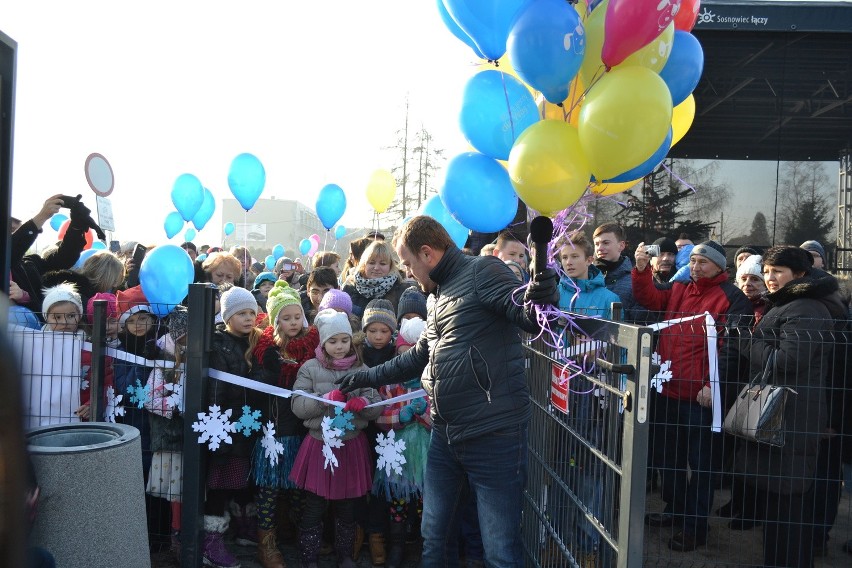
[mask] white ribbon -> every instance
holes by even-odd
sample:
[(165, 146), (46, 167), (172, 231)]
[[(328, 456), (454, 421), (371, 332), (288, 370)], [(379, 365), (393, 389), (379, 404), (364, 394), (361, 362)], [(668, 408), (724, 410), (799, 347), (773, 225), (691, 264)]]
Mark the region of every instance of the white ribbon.
[(714, 318), (707, 311), (703, 314), (673, 319), (649, 325), (654, 331), (659, 331), (677, 324), (702, 318), (705, 318), (705, 328), (707, 340), (708, 363), (713, 415), (711, 428), (712, 432), (721, 432), (722, 414), (721, 392), (719, 381), (717, 331)]

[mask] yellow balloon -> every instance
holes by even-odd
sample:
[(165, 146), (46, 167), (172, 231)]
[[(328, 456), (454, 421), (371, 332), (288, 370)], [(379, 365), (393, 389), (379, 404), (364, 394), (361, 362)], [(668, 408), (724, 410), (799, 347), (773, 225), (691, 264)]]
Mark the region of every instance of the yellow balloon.
[(636, 167), (649, 159), (665, 140), (671, 125), (672, 113), (672, 101), (668, 87), (656, 73), (644, 67), (629, 67), (609, 72), (587, 92), (581, 111), (578, 130), (584, 153), (596, 178), (603, 180), (612, 178)]
[(673, 109), (672, 124), (672, 146), (683, 138), (690, 128), (693, 122), (696, 110), (694, 97), (691, 93), (687, 98)]
[(630, 189), (638, 183), (642, 181), (642, 177), (636, 180), (625, 182), (609, 182), (599, 183), (591, 185), (590, 189), (595, 193), (602, 196), (608, 196), (618, 194)]
[(586, 189), (590, 175), (590, 168), (580, 146), (577, 130), (569, 124), (561, 120), (544, 120), (530, 126), (518, 137), (510, 153), (508, 169), (511, 181), (519, 197), (530, 207), (546, 215), (551, 215), (570, 206), (582, 196)]
[(367, 186), (366, 193), (367, 198), (372, 207), (379, 213), (383, 213), (390, 205), (395, 197), (396, 189), (396, 181), (391, 173), (387, 170), (379, 169), (373, 173)]
[[(586, 85), (590, 85), (594, 77), (603, 73), (604, 65), (601, 59), (601, 55), (605, 34), (604, 24), (608, 1), (606, 0), (589, 15), (584, 24), (586, 43), (584, 59), (579, 74)], [(633, 66), (642, 66), (657, 72), (661, 71), (668, 60), (673, 46), (675, 32), (674, 21), (655, 39), (629, 56), (620, 64), (612, 68), (613, 70)]]
[(584, 92), (584, 87), (578, 76), (572, 82), (569, 88), (569, 94), (563, 102), (561, 107), (548, 102), (540, 92), (536, 96), (536, 101), (542, 119), (559, 120), (570, 123), (572, 126), (577, 127), (579, 119), (579, 114), (581, 106), (580, 100)]

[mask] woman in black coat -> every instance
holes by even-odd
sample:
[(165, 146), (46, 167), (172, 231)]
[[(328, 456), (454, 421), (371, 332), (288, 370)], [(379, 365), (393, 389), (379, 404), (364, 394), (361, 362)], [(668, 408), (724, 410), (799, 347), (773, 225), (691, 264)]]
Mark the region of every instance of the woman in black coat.
[(841, 330), (847, 311), (840, 297), (836, 279), (824, 272), (812, 269), (808, 252), (795, 247), (774, 247), (764, 255), (764, 279), (769, 293), (766, 298), (770, 308), (754, 329), (749, 355), (751, 377), (761, 373), (774, 351), (775, 365), (771, 378), (772, 385), (791, 387), (784, 412), (785, 443), (782, 448), (748, 441), (738, 452), (736, 465), (755, 489), (759, 514), (764, 522), (764, 565), (809, 568), (813, 565), (814, 484), (819, 442), (827, 434), (828, 421), (827, 400), (829, 375), (836, 334)]

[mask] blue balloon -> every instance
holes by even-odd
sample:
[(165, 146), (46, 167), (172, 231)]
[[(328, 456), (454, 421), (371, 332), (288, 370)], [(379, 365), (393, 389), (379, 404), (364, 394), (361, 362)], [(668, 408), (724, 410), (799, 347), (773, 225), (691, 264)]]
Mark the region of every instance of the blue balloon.
[(276, 244), (272, 251), (272, 255), (275, 261), (276, 261), (285, 255), (285, 250), (283, 244)]
[(227, 236), (232, 234), (233, 233), (235, 229), (235, 225), (231, 222), (227, 222), (224, 226), (223, 231), (224, 229), (224, 234)]
[(264, 189), (266, 177), (264, 167), (258, 158), (249, 153), (244, 153), (235, 157), (231, 163), (228, 178), (229, 187), (232, 193), (246, 211), (250, 210), (254, 205)]
[(628, 171), (618, 175), (611, 179), (605, 181), (605, 183), (617, 183), (635, 180), (643, 177), (653, 172), (663, 161), (671, 148), (672, 138), (672, 129), (670, 128), (669, 132), (660, 147), (656, 150), (654, 154), (644, 162)]
[(474, 151), (458, 155), (450, 161), (447, 167), (444, 184), (440, 190), (440, 198), (453, 218), (469, 229), (485, 233), (497, 232), (505, 228), (514, 218), (517, 211), (518, 199), (506, 169), (495, 160)]
[(537, 0), (525, 8), (513, 26), (508, 38), (507, 48), (513, 66), (521, 79), (535, 89), (541, 92), (548, 101), (554, 104), (562, 103), (568, 96), (571, 82), (578, 72), (582, 63), (585, 51), (585, 38), (583, 25), (572, 5), (564, 0)]
[(473, 41), (458, 25), (452, 17), (447, 11), (444, 0), (437, 0), (437, 5), (440, 17), (445, 25), (452, 34), (472, 49), (477, 57), (484, 59), (485, 57)]
[(51, 217), (50, 221), (50, 225), (55, 231), (59, 231), (63, 223), (68, 220), (68, 217), (65, 215), (57, 213)]
[(185, 233), (184, 236), (184, 240), (187, 241), (191, 241), (195, 238), (196, 234), (196, 230), (192, 228), (188, 228)]
[(90, 257), (99, 252), (97, 249), (90, 248), (81, 252), (79, 258), (72, 268), (78, 270), (82, 268), (84, 264)]
[(525, 129), (539, 120), (538, 109), (531, 93), (521, 82), (511, 75), (494, 70), (486, 70), (476, 74), (467, 83), (464, 90), (462, 107), (460, 115), (460, 126), (463, 134), (473, 147), (484, 155), (506, 161), (515, 141)]
[(335, 230), (335, 231), (334, 235), (336, 239), (340, 239), (344, 237), (346, 233), (346, 227), (342, 225), (338, 225)]
[(424, 204), (421, 211), (421, 214), (430, 216), (437, 220), (447, 231), (456, 245), (460, 248), (464, 246), (468, 238), (469, 230), (456, 220), (451, 215), (441, 200), (440, 195), (433, 195)]
[(104, 242), (100, 241), (94, 241), (91, 246), (90, 248), (96, 250), (104, 250), (106, 249), (106, 245)]
[(196, 261), (201, 262), (202, 262), (207, 259), (207, 254), (203, 253), (201, 254), (200, 254), (196, 257)]
[(26, 307), (12, 304), (8, 306), (8, 321), (9, 323), (36, 330), (41, 330), (41, 324), (33, 311)]
[(330, 230), (340, 219), (344, 213), (346, 208), (346, 197), (342, 189), (337, 184), (327, 184), (322, 188), (317, 199), (316, 208), (316, 213), (326, 230)]
[(204, 201), (204, 189), (200, 181), (195, 175), (188, 174), (181, 174), (175, 181), (171, 193), (172, 202), (184, 221), (190, 221), (198, 211)]
[(179, 212), (170, 212), (167, 216), (164, 222), (164, 228), (167, 238), (171, 239), (180, 232), (184, 225), (184, 220)]
[(265, 265), (268, 270), (273, 270), (277, 259), (272, 255), (268, 255), (265, 259)]
[(508, 34), (519, 11), (534, 0), (443, 0), (447, 11), (460, 28), (467, 34), (487, 59), (496, 61), (505, 53)]
[(668, 87), (672, 96), (673, 106), (676, 106), (685, 100), (697, 85), (703, 72), (704, 58), (703, 50), (700, 43), (691, 33), (680, 30), (676, 30), (671, 53), (666, 64), (659, 74)]
[(306, 255), (310, 251), (312, 244), (310, 240), (308, 239), (302, 239), (299, 244), (299, 250), (302, 255)]
[(204, 188), (204, 199), (201, 206), (193, 217), (192, 222), (196, 230), (201, 231), (212, 217), (215, 210), (215, 199), (210, 189)]
[(189, 285), (194, 281), (194, 269), (192, 261), (185, 250), (175, 244), (158, 245), (146, 255), (140, 268), (140, 282), (143, 292), (150, 303), (152, 311), (159, 317), (163, 317), (170, 313), (176, 305), (180, 304), (188, 294)]

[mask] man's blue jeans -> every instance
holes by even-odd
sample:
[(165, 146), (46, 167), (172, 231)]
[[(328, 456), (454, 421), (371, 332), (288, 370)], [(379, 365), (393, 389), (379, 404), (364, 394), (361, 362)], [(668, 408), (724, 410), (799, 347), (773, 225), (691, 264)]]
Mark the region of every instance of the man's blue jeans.
[(525, 565), (520, 526), (522, 503), (527, 471), (527, 424), (509, 427), (469, 440), (450, 444), (439, 434), (433, 431), (426, 465), (422, 530), (424, 540), (421, 568), (450, 567), (459, 566), (456, 524), (457, 512), (465, 503), (464, 494), (468, 485), (476, 500), (483, 545), (485, 564), (490, 567), (520, 567)]

